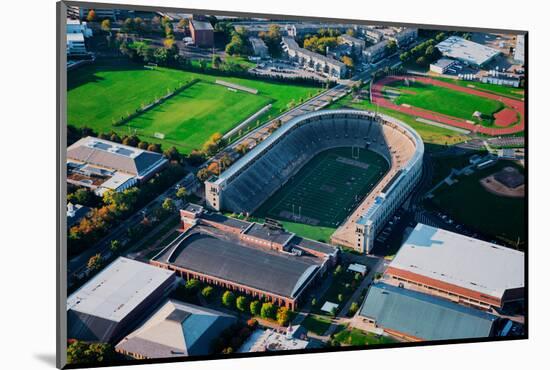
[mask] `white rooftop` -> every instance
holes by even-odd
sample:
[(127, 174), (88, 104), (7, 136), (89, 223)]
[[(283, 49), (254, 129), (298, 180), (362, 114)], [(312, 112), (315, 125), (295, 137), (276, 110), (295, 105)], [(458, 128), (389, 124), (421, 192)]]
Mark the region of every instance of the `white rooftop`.
[(83, 286), (67, 298), (67, 310), (71, 309), (75, 311), (118, 322), (126, 316), (144, 300), (170, 278), (174, 272), (123, 257), (119, 257)]
[(452, 36), (436, 45), (436, 46), (444, 56), (460, 60), (461, 61), (479, 66), (485, 63), (500, 53), (500, 51), (456, 36)]
[(332, 313), (332, 311), (335, 307), (336, 309), (338, 308), (338, 304), (328, 301), (326, 301), (321, 308), (321, 311), (325, 312)]
[(356, 263), (355, 263), (348, 265), (348, 270), (353, 272), (357, 272), (363, 274), (365, 274), (367, 270), (367, 267), (364, 265)]
[(84, 42), (84, 35), (80, 32), (78, 33), (67, 33), (67, 41), (70, 42)]
[(303, 349), (308, 348), (309, 342), (305, 340), (295, 338), (291, 336), (281, 333), (279, 333), (271, 329), (268, 329), (262, 333), (250, 349), (250, 352), (276, 351), (287, 350), (292, 350)]
[(502, 297), (505, 290), (524, 287), (524, 253), (519, 251), (419, 223), (402, 246), (389, 267), (404, 270), (489, 295), (495, 297)]

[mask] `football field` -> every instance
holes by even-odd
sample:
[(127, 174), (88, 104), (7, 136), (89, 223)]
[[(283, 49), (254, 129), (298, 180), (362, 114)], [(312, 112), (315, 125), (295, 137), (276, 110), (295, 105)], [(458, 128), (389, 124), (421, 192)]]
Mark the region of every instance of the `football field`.
[(314, 227), (335, 228), (350, 214), (353, 209), (386, 173), (388, 169), (388, 165), (384, 158), (374, 152), (362, 149), (353, 153), (351, 148), (338, 148), (325, 151), (319, 154), (309, 162), (278, 191), (260, 207), (256, 215)]

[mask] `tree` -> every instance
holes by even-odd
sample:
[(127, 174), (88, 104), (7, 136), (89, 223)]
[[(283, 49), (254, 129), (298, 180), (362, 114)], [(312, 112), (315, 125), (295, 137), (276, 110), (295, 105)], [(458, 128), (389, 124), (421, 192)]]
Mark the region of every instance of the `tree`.
[(427, 60), (425, 56), (422, 56), (416, 59), (416, 64), (418, 64), (420, 66), (425, 66), (427, 64)]
[(339, 302), (343, 302), (344, 300), (344, 295), (342, 294), (338, 294), (337, 298)]
[(272, 319), (275, 317), (276, 313), (276, 308), (272, 303), (266, 302), (267, 303), (263, 303), (260, 312), (260, 316), (265, 319)]
[(116, 239), (112, 239), (110, 243), (110, 247), (109, 247), (111, 251), (112, 252), (116, 254), (119, 252), (121, 245), (120, 241)]
[(171, 198), (167, 198), (163, 201), (162, 206), (162, 208), (167, 211), (170, 212), (174, 211), (175, 210), (175, 206), (174, 202)]
[(177, 25), (178, 28), (183, 29), (187, 28), (189, 24), (189, 20), (185, 18), (184, 18), (180, 20)]
[(94, 193), (89, 190), (85, 188), (79, 188), (73, 193), (67, 195), (67, 200), (75, 204), (90, 206), (94, 206), (97, 202), (97, 197)]
[(67, 360), (68, 364), (92, 364), (113, 361), (115, 353), (112, 346), (107, 343), (89, 343), (76, 340), (69, 345), (67, 349)]
[(92, 271), (94, 271), (99, 270), (102, 266), (102, 259), (101, 254), (97, 254), (89, 258), (87, 265), (87, 268)]
[(387, 54), (393, 54), (397, 49), (397, 44), (395, 40), (389, 40), (386, 46), (386, 50)]
[(105, 32), (111, 32), (111, 23), (109, 19), (104, 19), (101, 23), (101, 30)]
[(236, 151), (242, 155), (246, 154), (247, 150), (248, 152), (248, 146), (244, 143), (240, 143), (242, 144), (237, 145), (235, 149), (236, 149)]
[(91, 9), (90, 9), (87, 15), (86, 19), (88, 22), (92, 22), (95, 21), (96, 17), (96, 13), (95, 10)]
[(162, 152), (161, 151), (161, 146), (159, 144), (155, 144), (153, 143), (148, 145), (147, 150), (150, 151), (158, 153)]
[(349, 309), (350, 316), (352, 316), (359, 310), (359, 306), (357, 302), (352, 302)]
[(211, 175), (211, 173), (205, 168), (201, 168), (197, 173), (197, 178), (202, 182), (206, 181)]
[(348, 56), (344, 55), (341, 59), (342, 63), (343, 63), (349, 68), (353, 69), (354, 67), (354, 62), (352, 58)]
[(354, 279), (357, 281), (361, 280), (362, 276), (361, 273), (357, 272), (359, 273), (357, 273), (354, 275)]
[(225, 291), (222, 297), (222, 304), (226, 306), (227, 307), (233, 307), (235, 303), (235, 296), (233, 292), (229, 291)]
[(260, 315), (261, 311), (261, 303), (257, 300), (250, 302), (250, 313), (255, 316), (256, 316)]
[(174, 161), (179, 161), (181, 158), (181, 156), (177, 149), (173, 146), (172, 147), (168, 149), (163, 152), (164, 156), (168, 158), (169, 160)]
[(220, 158), (220, 162), (223, 166), (223, 168), (227, 168), (228, 167), (233, 163), (233, 159), (226, 153)]
[(314, 307), (317, 305), (317, 301), (315, 297), (313, 298), (312, 298), (311, 302), (311, 306)]
[(214, 288), (211, 286), (207, 286), (202, 289), (201, 293), (204, 298), (208, 300), (212, 295), (214, 291)]
[(122, 141), (122, 144), (125, 145), (134, 147), (138, 147), (137, 146), (139, 142), (139, 138), (137, 136), (133, 135), (129, 136), (125, 136)]
[(187, 189), (185, 187), (181, 186), (180, 186), (176, 192), (176, 197), (180, 198), (181, 199), (185, 199), (187, 195)]
[(399, 59), (400, 57), (401, 62), (407, 62), (410, 58), (411, 57), (409, 52), (402, 52), (404, 53), (400, 54)]
[(331, 314), (332, 316), (336, 316), (337, 311), (337, 307), (333, 307), (331, 310)]
[(244, 312), (246, 311), (247, 307), (248, 300), (247, 299), (245, 296), (238, 296), (236, 300), (236, 306), (239, 311)]
[(280, 307), (277, 311), (276, 317), (277, 321), (281, 326), (286, 325), (290, 317), (290, 315), (289, 311), (287, 307)]
[(343, 271), (343, 269), (341, 265), (337, 265), (334, 271), (334, 276), (336, 276), (340, 275)]
[(196, 293), (200, 287), (200, 281), (196, 279), (188, 279), (185, 284), (185, 288), (190, 295), (196, 294)]
[(147, 149), (149, 145), (148, 142), (144, 141), (140, 141), (137, 146), (140, 149), (145, 150)]
[(173, 46), (175, 42), (176, 41), (172, 38), (165, 38), (163, 42), (164, 47), (167, 49), (171, 49)]
[[(252, 318), (248, 320), (247, 321), (247, 326), (252, 329), (254, 329), (257, 325), (258, 323), (256, 319)], [(255, 302), (257, 302), (256, 300)]]
[(154, 50), (153, 56), (156, 63), (162, 65), (166, 65), (168, 61), (169, 54), (168, 49), (164, 48), (158, 48)]
[(204, 153), (198, 150), (192, 150), (190, 154), (187, 157), (187, 162), (192, 165), (197, 165), (201, 164), (205, 161), (205, 157)]

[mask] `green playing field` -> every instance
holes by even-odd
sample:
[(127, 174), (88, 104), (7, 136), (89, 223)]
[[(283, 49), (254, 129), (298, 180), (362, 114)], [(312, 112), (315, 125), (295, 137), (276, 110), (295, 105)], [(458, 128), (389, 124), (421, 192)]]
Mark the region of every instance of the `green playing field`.
[(503, 103), (498, 101), (461, 92), (439, 86), (424, 84), (417, 82), (412, 83), (408, 86), (404, 85), (403, 81), (395, 81), (384, 88), (385, 95), (394, 101), (398, 105), (405, 104), (443, 114), (450, 116), (469, 120), (473, 120), (473, 113), (477, 111), (482, 113), (485, 121), (492, 122), (492, 115), (504, 107)]
[[(88, 127), (99, 133), (108, 133), (114, 131), (122, 135), (134, 132), (148, 142), (155, 142), (170, 146), (174, 145), (185, 154), (196, 148), (200, 148), (210, 135), (217, 132), (225, 133), (268, 104), (272, 104), (271, 108), (259, 119), (264, 121), (288, 109), (290, 103), (296, 104), (317, 94), (321, 90), (315, 87), (276, 82), (263, 81), (250, 78), (222, 77), (207, 74), (160, 67), (149, 69), (137, 64), (118, 59), (114, 61), (103, 61), (68, 72), (67, 108), (68, 124), (77, 127)], [(149, 111), (120, 126), (114, 126), (113, 122), (134, 112), (139, 108), (147, 105), (177, 88), (194, 80), (200, 81), (168, 99)], [(218, 79), (259, 90), (257, 95), (227, 89), (214, 83)], [(165, 140), (154, 138), (156, 132), (165, 134)]]
[(375, 185), (387, 171), (389, 166), (383, 157), (369, 150), (361, 149), (352, 154), (352, 148), (338, 148), (325, 151), (319, 154), (310, 161), (278, 191), (259, 208), (257, 215), (310, 226), (336, 228), (350, 213), (353, 209)]

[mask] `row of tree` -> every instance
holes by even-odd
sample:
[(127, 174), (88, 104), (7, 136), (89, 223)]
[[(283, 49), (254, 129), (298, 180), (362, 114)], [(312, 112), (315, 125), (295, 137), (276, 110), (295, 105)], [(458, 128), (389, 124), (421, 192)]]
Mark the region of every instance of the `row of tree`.
[(439, 59), (442, 55), (439, 49), (435, 45), (446, 37), (445, 33), (441, 32), (436, 35), (435, 38), (430, 39), (416, 46), (410, 50), (404, 52), (399, 56), (401, 61), (404, 63), (414, 63), (419, 66), (422, 67), (428, 66), (431, 63)]
[[(248, 297), (244, 295), (237, 296), (234, 292), (227, 290), (221, 295), (221, 303), (226, 307), (230, 309), (235, 309), (242, 313), (247, 313), (253, 316), (257, 316), (269, 320), (275, 320), (281, 325), (286, 325), (290, 317), (290, 311), (284, 306), (279, 307), (270, 302), (262, 302), (258, 300), (252, 300)], [(181, 285), (176, 289), (175, 296), (187, 300), (191, 300), (199, 294), (206, 300), (209, 301), (214, 297), (215, 291), (214, 287), (207, 285), (203, 285), (198, 279), (188, 279), (185, 284)]]

